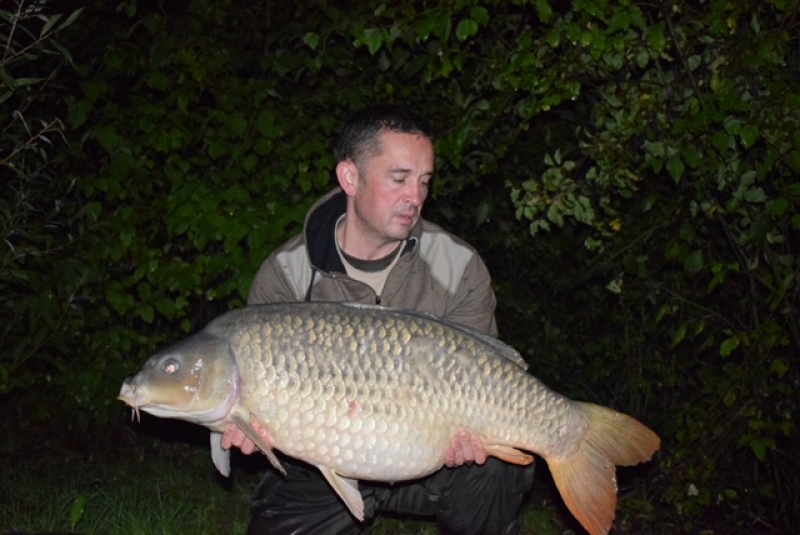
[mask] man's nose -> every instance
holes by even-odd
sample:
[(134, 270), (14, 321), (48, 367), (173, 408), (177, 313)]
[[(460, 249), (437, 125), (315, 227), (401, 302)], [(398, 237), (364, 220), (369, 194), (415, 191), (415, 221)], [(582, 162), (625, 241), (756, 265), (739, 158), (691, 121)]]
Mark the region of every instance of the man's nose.
[(408, 202), (414, 206), (421, 206), (424, 201), (425, 197), (425, 193), (421, 182), (416, 180), (411, 180), (407, 188), (406, 195)]

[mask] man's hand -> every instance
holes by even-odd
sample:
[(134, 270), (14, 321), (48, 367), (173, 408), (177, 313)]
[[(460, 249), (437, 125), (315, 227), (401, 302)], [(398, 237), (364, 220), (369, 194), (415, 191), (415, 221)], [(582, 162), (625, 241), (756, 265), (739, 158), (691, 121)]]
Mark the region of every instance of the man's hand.
[(481, 465), (486, 462), (487, 456), (482, 441), (479, 436), (473, 435), (466, 430), (462, 430), (451, 439), (450, 445), (445, 454), (445, 465), (452, 468), (459, 465), (476, 463), (475, 464)]
[[(232, 447), (238, 447), (243, 454), (247, 455), (251, 454), (255, 451), (260, 451), (254, 442), (246, 436), (244, 432), (239, 427), (234, 424), (228, 424), (223, 433), (221, 443), (222, 449), (229, 449)], [(267, 432), (255, 421), (251, 419), (251, 427), (262, 440), (269, 446), (270, 442)]]

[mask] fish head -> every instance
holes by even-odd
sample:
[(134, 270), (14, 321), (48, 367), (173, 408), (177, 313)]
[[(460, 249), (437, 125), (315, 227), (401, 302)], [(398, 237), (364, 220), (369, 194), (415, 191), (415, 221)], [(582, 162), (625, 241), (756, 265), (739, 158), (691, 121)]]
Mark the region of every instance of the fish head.
[(140, 409), (157, 417), (185, 420), (203, 425), (213, 430), (221, 429), (231, 409), (238, 402), (239, 388), (239, 376), (235, 358), (228, 339), (203, 331), (152, 355), (138, 373), (124, 380), (118, 399), (131, 406), (138, 420)]

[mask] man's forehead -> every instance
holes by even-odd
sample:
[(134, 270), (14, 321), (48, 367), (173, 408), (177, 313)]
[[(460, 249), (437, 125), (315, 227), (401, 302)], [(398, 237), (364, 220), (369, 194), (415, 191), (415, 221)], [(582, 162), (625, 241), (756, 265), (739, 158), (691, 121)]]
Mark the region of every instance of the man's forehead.
[(388, 155), (405, 156), (418, 156), (420, 153), (420, 149), (430, 152), (430, 157), (433, 158), (433, 145), (431, 140), (420, 134), (391, 132), (385, 132), (381, 137), (380, 149), (376, 156)]

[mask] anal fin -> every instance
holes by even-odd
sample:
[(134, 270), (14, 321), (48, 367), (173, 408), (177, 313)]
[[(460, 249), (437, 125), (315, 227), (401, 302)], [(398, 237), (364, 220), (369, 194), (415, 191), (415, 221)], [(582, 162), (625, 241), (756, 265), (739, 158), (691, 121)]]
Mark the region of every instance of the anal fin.
[(530, 465), (534, 460), (533, 456), (515, 448), (506, 445), (490, 444), (485, 446), (485, 450), (487, 454), (493, 456), (506, 462), (518, 465)]
[(324, 466), (317, 466), (325, 478), (332, 487), (339, 497), (343, 500), (354, 517), (360, 521), (364, 522), (364, 505), (362, 496), (358, 488), (358, 481), (351, 479), (342, 477), (331, 468)]
[(255, 431), (252, 426), (253, 422), (258, 423), (264, 430), (269, 429), (265, 423), (258, 420), (254, 417), (244, 408), (234, 409), (231, 413), (231, 419), (245, 434), (249, 438), (255, 443), (268, 459), (274, 468), (286, 476), (286, 471), (274, 453), (272, 447), (263, 440)]

